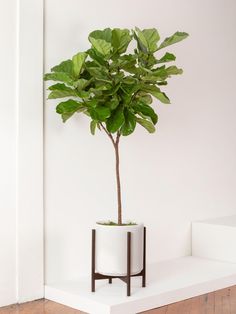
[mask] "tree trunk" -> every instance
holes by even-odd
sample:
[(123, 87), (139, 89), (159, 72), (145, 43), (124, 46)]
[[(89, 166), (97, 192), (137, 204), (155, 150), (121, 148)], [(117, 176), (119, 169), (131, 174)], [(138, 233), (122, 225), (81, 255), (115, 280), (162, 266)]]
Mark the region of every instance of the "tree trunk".
[(121, 188), (120, 177), (119, 160), (119, 138), (118, 136), (116, 142), (114, 146), (115, 150), (116, 166), (116, 174), (117, 192), (118, 210), (118, 225), (122, 225), (122, 210), (121, 193)]

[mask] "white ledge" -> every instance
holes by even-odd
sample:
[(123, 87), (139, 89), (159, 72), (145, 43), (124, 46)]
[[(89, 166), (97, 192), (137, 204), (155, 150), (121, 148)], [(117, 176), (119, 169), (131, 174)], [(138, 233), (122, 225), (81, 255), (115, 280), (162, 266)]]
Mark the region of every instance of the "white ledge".
[(147, 288), (141, 288), (141, 278), (132, 278), (132, 288), (130, 297), (126, 297), (126, 287), (124, 283), (117, 279), (113, 280), (113, 284), (109, 285), (107, 280), (96, 281), (96, 293), (90, 293), (90, 278), (82, 278), (77, 281), (71, 281), (45, 285), (45, 298), (91, 314), (132, 314), (137, 313), (154, 308), (220, 289), (236, 284), (236, 264), (209, 260), (190, 256), (158, 263), (149, 266), (147, 276)]
[(192, 254), (193, 256), (211, 259), (228, 262), (236, 263), (236, 252), (235, 248), (236, 234), (236, 216), (221, 217), (202, 221), (192, 222)]

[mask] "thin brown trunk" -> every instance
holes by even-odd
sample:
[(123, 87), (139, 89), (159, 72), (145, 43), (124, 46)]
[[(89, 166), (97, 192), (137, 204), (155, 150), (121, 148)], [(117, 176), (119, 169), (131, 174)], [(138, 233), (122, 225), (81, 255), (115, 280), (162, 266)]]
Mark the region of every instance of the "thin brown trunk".
[(99, 125), (105, 132), (109, 137), (111, 140), (115, 150), (116, 171), (116, 176), (117, 192), (118, 210), (118, 225), (122, 225), (122, 209), (121, 192), (120, 173), (119, 164), (119, 146), (120, 134), (118, 130), (116, 138), (115, 140), (111, 133), (107, 131), (106, 127), (101, 123)]
[(119, 133), (117, 136), (116, 142), (114, 146), (115, 150), (116, 164), (116, 174), (117, 192), (118, 210), (118, 224), (121, 225), (122, 225), (122, 210), (121, 193), (121, 188), (120, 177), (119, 160)]

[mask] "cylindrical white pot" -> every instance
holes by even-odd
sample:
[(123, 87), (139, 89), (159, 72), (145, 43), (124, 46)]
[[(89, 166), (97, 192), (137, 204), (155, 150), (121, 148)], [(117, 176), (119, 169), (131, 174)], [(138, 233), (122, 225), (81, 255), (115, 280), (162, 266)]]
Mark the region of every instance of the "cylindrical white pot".
[(143, 268), (143, 232), (144, 228), (143, 224), (132, 225), (124, 226), (113, 226), (96, 224), (96, 263), (95, 267), (97, 272), (104, 275), (119, 276), (125, 276), (127, 273), (127, 232), (131, 232), (131, 274), (133, 275), (139, 273)]

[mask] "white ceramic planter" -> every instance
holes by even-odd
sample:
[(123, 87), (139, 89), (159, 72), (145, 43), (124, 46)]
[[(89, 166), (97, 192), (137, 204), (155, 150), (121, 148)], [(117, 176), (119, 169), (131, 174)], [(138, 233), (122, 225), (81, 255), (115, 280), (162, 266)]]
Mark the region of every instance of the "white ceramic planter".
[(96, 272), (104, 275), (119, 276), (125, 276), (127, 273), (127, 232), (131, 232), (131, 274), (133, 275), (139, 273), (143, 268), (143, 232), (144, 228), (143, 224), (132, 225), (126, 226), (108, 226), (104, 225), (96, 224), (96, 262), (95, 266)]

